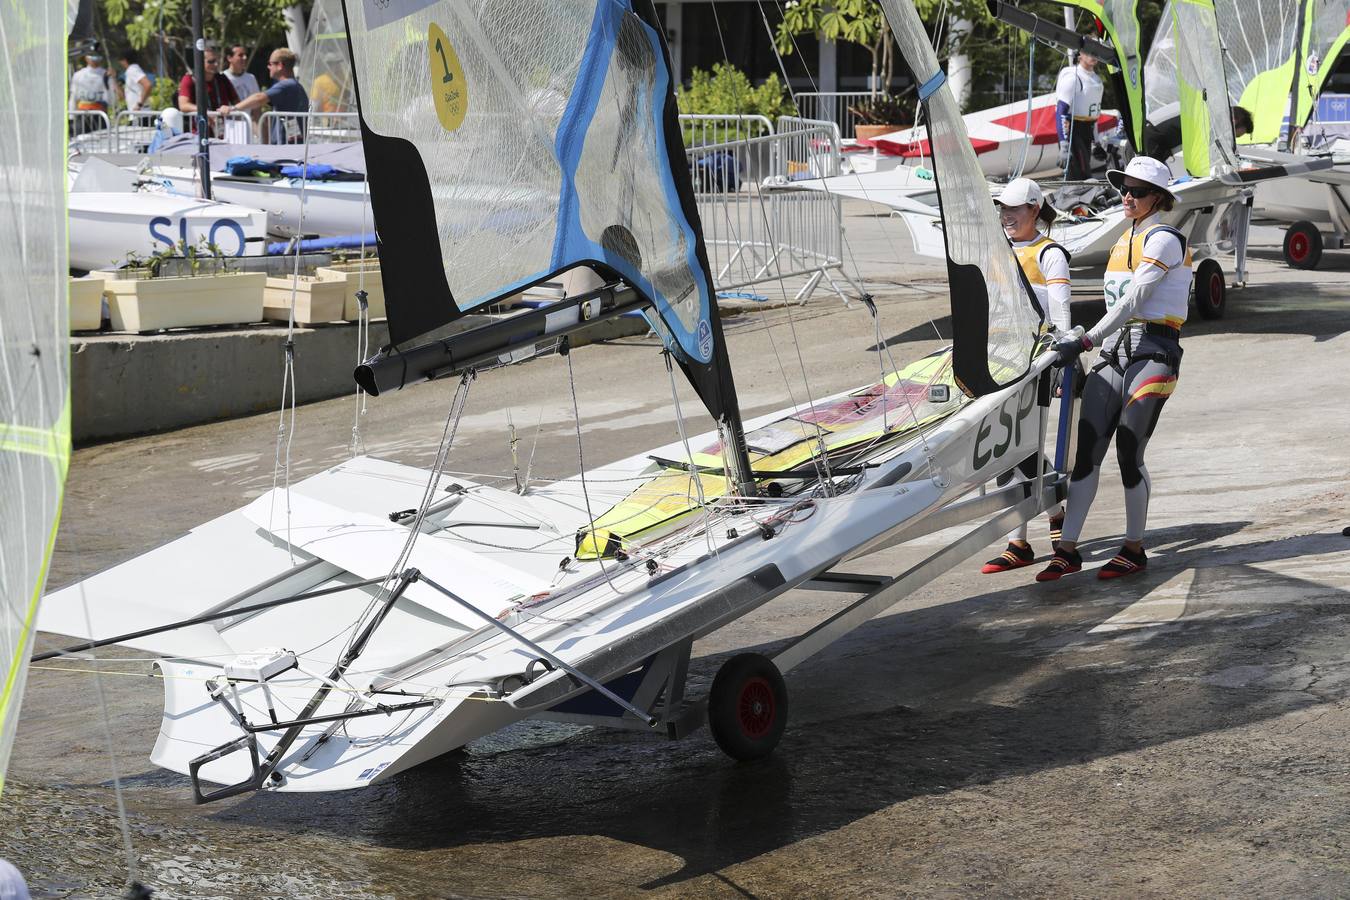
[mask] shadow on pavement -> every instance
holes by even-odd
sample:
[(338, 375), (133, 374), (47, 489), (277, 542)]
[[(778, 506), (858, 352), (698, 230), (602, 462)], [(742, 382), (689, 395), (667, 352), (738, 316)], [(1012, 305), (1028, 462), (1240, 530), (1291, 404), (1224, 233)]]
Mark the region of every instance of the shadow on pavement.
[[(1317, 689), (1285, 685), (1276, 671), (1263, 683), (1234, 683), (1212, 676), (1236, 667), (1270, 667), (1272, 643), (1304, 646), (1280, 657), (1317, 665), (1318, 638), (1342, 628), (1350, 610), (1350, 592), (1255, 566), (1346, 551), (1350, 544), (1339, 532), (1216, 547), (1212, 542), (1242, 531), (1250, 522), (1222, 522), (1153, 531), (1150, 571), (1138, 580), (1100, 584), (1090, 570), (1052, 585), (1019, 584), (952, 603), (879, 618), (788, 676), (792, 697), (810, 713), (794, 720), (774, 757), (758, 763), (731, 763), (702, 732), (677, 743), (624, 733), (592, 732), (545, 746), (501, 752), (456, 754), (352, 795), (259, 795), (211, 815), (218, 822), (300, 830), (327, 830), (385, 847), (426, 851), (547, 837), (600, 835), (676, 855), (683, 867), (643, 886), (673, 885), (734, 865), (914, 798), (1102, 758), (1125, 751), (1244, 725), (1345, 696), (1350, 684), (1324, 678)], [(1182, 621), (1115, 632), (1089, 632), (1179, 573), (1194, 569)], [(724, 657), (696, 659), (691, 680), (706, 684)], [(1096, 540), (1086, 548), (1104, 557), (1118, 546), (1117, 536)], [(894, 702), (900, 692), (922, 698), (911, 705)], [(879, 709), (859, 709), (860, 691)], [(1166, 665), (1166, 677), (1140, 675)], [(771, 654), (778, 644), (754, 648)]]

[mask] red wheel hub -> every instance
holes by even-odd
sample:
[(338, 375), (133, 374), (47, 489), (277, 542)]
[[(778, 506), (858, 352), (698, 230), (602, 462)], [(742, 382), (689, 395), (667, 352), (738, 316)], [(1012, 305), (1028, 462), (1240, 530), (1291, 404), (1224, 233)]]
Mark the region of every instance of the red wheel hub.
[(1220, 306), (1223, 295), (1224, 289), (1223, 279), (1221, 275), (1216, 274), (1211, 276), (1209, 283), (1209, 297), (1211, 307), (1216, 308)]
[(775, 719), (776, 711), (772, 687), (765, 678), (757, 676), (746, 681), (741, 689), (738, 704), (738, 720), (742, 731), (746, 737), (756, 740), (764, 738), (771, 732)]
[(1301, 261), (1307, 258), (1309, 253), (1311, 244), (1309, 238), (1303, 232), (1297, 232), (1290, 237), (1289, 250), (1291, 258), (1296, 261)]

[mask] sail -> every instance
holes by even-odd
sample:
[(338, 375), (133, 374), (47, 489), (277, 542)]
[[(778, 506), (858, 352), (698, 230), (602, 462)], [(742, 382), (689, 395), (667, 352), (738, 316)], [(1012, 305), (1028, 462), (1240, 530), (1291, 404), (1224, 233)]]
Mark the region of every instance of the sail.
[(1215, 63), (1223, 57), (1213, 0), (1167, 0), (1146, 64), (1147, 106), (1151, 116), (1173, 103), (1179, 104), (1184, 160), (1188, 174), (1199, 177), (1211, 175), (1217, 165), (1227, 172), (1237, 168), (1236, 148), (1227, 86), (1222, 66)]
[(1142, 148), (1142, 132), (1144, 124), (1144, 104), (1143, 51), (1141, 31), (1137, 14), (1138, 0), (1057, 0), (1055, 1), (1084, 11), (1097, 18), (1116, 51), (1117, 59), (1111, 62), (1118, 68), (1115, 78), (1117, 92), (1123, 100), (1122, 115), (1127, 133), (1136, 148)]
[(1221, 42), (1225, 50), (1224, 59), (1230, 99), (1250, 112), (1253, 118), (1253, 133), (1241, 139), (1245, 143), (1269, 144), (1278, 140), (1284, 118), (1288, 113), (1304, 0), (1215, 0)]
[(305, 43), (299, 59), (299, 76), (310, 98), (312, 111), (328, 113), (350, 112), (355, 110), (347, 38), (340, 0), (316, 0), (308, 18)]
[(1336, 63), (1350, 36), (1350, 0), (1307, 0), (1300, 66), (1295, 80), (1297, 99), (1295, 114), (1295, 125), (1300, 127), (1306, 123), (1311, 115), (1326, 79), (1335, 68)]
[(943, 216), (953, 322), (953, 367), (956, 380), (973, 397), (989, 393), (1022, 377), (1029, 366), (1042, 319), (1030, 293), (1030, 288), (997, 221), (986, 182), (966, 132), (957, 101), (949, 87), (911, 0), (883, 0), (882, 7), (905, 60), (910, 68), (926, 111), (933, 152), (933, 165)]
[(64, 213), (65, 75), (66, 5), (61, 3), (0, 0), (0, 22), (5, 38), (0, 47), (0, 114), (6, 122), (0, 129), (0, 219), (6, 223), (6, 239), (0, 242), (0, 267), (14, 274), (0, 296), (0, 482), (5, 496), (0, 505), (0, 693), (0, 790), (19, 715), (36, 612), (54, 542), (69, 455), (68, 318), (66, 307), (66, 226)]
[(664, 39), (650, 2), (583, 0), (538, 4), (515, 0), (344, 0), (392, 340), (397, 344), (430, 331), (470, 311), (582, 263), (627, 281), (652, 302), (684, 360), (697, 364), (712, 363), (720, 331), (674, 106)]

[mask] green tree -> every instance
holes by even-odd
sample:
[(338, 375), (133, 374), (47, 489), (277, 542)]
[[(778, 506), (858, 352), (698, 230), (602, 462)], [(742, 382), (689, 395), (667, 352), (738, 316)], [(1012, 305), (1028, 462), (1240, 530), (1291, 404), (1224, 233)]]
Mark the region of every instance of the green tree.
[[(872, 93), (890, 93), (895, 71), (895, 45), (882, 7), (878, 0), (796, 0), (785, 8), (775, 36), (776, 49), (785, 56), (794, 52), (796, 35), (811, 34), (830, 40), (854, 43), (867, 49), (872, 58)], [(984, 0), (914, 0), (920, 16), (931, 28), (941, 14), (977, 23), (986, 22), (990, 19)], [(943, 27), (944, 45), (937, 49), (941, 59), (974, 46), (973, 31), (961, 35)]]
[[(775, 73), (771, 74), (758, 86), (753, 85), (747, 75), (729, 62), (714, 63), (711, 71), (694, 68), (689, 85), (677, 87), (677, 102), (680, 113), (704, 115), (760, 115), (774, 122), (779, 116), (796, 114), (795, 105)], [(719, 126), (709, 129), (686, 124), (684, 134), (686, 144), (693, 143), (696, 128), (701, 139), (712, 135), (716, 141), (729, 139), (736, 132)]]
[[(162, 33), (175, 72), (191, 71), (192, 62), (191, 0), (99, 0), (103, 20), (107, 25), (124, 29), (126, 43), (139, 50), (151, 45)], [(285, 23), (284, 10), (296, 4), (296, 0), (203, 0), (203, 29), (207, 40), (223, 45), (233, 42), (243, 43), (256, 53), (259, 44), (280, 44), (284, 42)], [(160, 76), (173, 76), (169, 71)]]

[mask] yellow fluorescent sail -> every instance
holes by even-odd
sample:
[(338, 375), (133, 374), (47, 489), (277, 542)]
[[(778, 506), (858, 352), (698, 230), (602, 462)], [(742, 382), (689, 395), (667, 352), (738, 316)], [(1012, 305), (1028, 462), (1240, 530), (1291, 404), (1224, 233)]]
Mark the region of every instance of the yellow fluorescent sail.
[(0, 294), (0, 482), (5, 496), (0, 505), (0, 791), (17, 724), (36, 614), (55, 538), (70, 447), (66, 289), (65, 150), (65, 3), (0, 0), (0, 25), (6, 38), (0, 45), (0, 117), (0, 219), (7, 223), (6, 239), (0, 242), (0, 267), (24, 277), (11, 280)]

